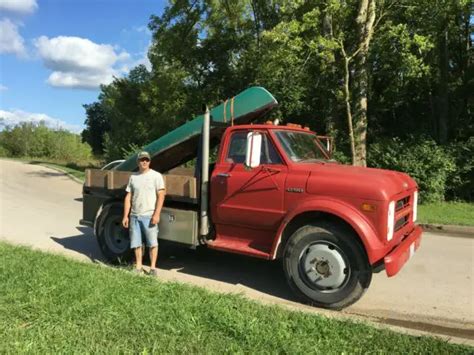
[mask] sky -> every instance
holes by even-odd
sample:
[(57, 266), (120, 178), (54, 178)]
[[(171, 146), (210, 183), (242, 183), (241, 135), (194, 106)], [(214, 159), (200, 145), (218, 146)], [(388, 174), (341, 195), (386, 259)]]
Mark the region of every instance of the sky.
[(14, 125), (23, 121), (38, 122), (42, 120), (52, 128), (62, 128), (78, 133), (84, 128), (85, 112), (83, 105), (97, 101), (100, 90), (99, 85), (110, 83), (114, 77), (124, 77), (135, 65), (142, 64), (151, 67), (146, 55), (151, 41), (151, 34), (147, 27), (151, 15), (160, 15), (166, 5), (165, 0), (0, 0), (0, 119), (3, 119), (3, 125)]

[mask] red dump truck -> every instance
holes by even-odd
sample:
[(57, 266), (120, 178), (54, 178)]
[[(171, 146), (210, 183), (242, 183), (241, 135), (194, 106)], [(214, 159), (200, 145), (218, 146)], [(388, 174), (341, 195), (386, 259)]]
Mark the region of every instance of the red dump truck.
[[(330, 147), (313, 132), (295, 125), (261, 124), (248, 124), (268, 111), (270, 105), (262, 105), (230, 120), (224, 119), (227, 112), (237, 110), (225, 104), (223, 109), (206, 113), (199, 122), (201, 131), (196, 141), (193, 134), (187, 134), (185, 139), (165, 141), (160, 149), (154, 149), (162, 143), (151, 145), (147, 148), (152, 151), (152, 168), (165, 174), (167, 196), (161, 217), (159, 238), (195, 248), (200, 246), (270, 260), (280, 259), (289, 285), (301, 299), (316, 306), (340, 310), (357, 301), (370, 285), (373, 273), (385, 270), (388, 277), (394, 276), (413, 255), (420, 245), (422, 230), (416, 224), (418, 191), (415, 181), (402, 172), (342, 165), (332, 160)], [(130, 260), (128, 232), (121, 227), (124, 189), (130, 175), (136, 168), (133, 157), (127, 163), (112, 170), (88, 170), (83, 191), (84, 216), (80, 223), (93, 227), (103, 254), (112, 262)], [(197, 170), (173, 168), (194, 155), (198, 155)], [(209, 164), (209, 148), (219, 143), (216, 162)], [(236, 124), (240, 116), (246, 124)]]

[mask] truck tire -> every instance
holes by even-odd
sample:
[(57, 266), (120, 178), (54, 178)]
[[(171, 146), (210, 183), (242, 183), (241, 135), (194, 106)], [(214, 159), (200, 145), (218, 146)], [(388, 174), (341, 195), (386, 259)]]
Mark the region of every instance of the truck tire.
[(285, 248), (283, 258), (283, 267), (288, 283), (295, 293), (303, 300), (313, 305), (320, 307), (339, 310), (356, 302), (369, 287), (373, 275), (364, 248), (353, 232), (335, 224), (321, 222), (316, 224), (301, 227), (291, 236)]
[(99, 246), (103, 254), (108, 261), (114, 264), (120, 264), (129, 263), (132, 259), (132, 251), (130, 247), (129, 231), (122, 227), (123, 204), (107, 204), (102, 210), (96, 222), (96, 234)]

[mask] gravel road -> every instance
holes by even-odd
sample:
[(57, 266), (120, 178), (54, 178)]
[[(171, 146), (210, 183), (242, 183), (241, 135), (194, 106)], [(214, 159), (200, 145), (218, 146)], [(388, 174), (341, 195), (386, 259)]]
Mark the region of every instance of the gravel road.
[[(370, 289), (358, 303), (341, 312), (334, 312), (321, 310), (298, 303), (287, 286), (279, 263), (261, 260), (209, 250), (191, 250), (175, 248), (167, 248), (159, 261), (159, 277), (164, 280), (174, 280), (191, 283), (221, 292), (236, 292), (265, 303), (280, 304), (288, 307), (343, 318), (348, 317), (394, 326), (398, 329), (407, 329), (412, 333), (426, 332), (474, 345), (474, 238), (465, 238), (437, 234), (425, 233), (419, 251), (395, 278), (387, 278), (384, 272), (374, 275)], [(60, 253), (87, 262), (104, 262), (91, 228), (79, 226), (78, 222), (82, 215), (81, 186), (63, 174), (45, 167), (9, 160), (0, 160), (0, 239), (17, 244), (29, 245), (39, 249)]]

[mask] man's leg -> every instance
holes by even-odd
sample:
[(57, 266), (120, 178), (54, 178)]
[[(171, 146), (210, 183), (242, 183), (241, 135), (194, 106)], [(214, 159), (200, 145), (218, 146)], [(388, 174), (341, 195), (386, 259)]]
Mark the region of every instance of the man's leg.
[(135, 258), (135, 267), (138, 271), (142, 269), (143, 246), (141, 235), (141, 231), (138, 219), (136, 216), (131, 216), (130, 221), (130, 239), (131, 243), (130, 247), (134, 250)]
[(142, 250), (142, 246), (139, 246), (134, 249), (135, 256), (135, 260), (136, 262), (135, 267), (137, 270), (141, 270), (142, 268), (142, 261), (143, 255)]
[(156, 264), (158, 257), (158, 246), (154, 246), (156, 247), (151, 247), (149, 251), (150, 257), (150, 267), (151, 269), (155, 269), (156, 268)]
[(145, 233), (147, 245), (149, 248), (150, 262), (150, 266), (151, 274), (156, 275), (156, 264), (158, 256), (158, 226), (150, 224), (151, 220), (151, 216), (146, 223), (147, 227)]

